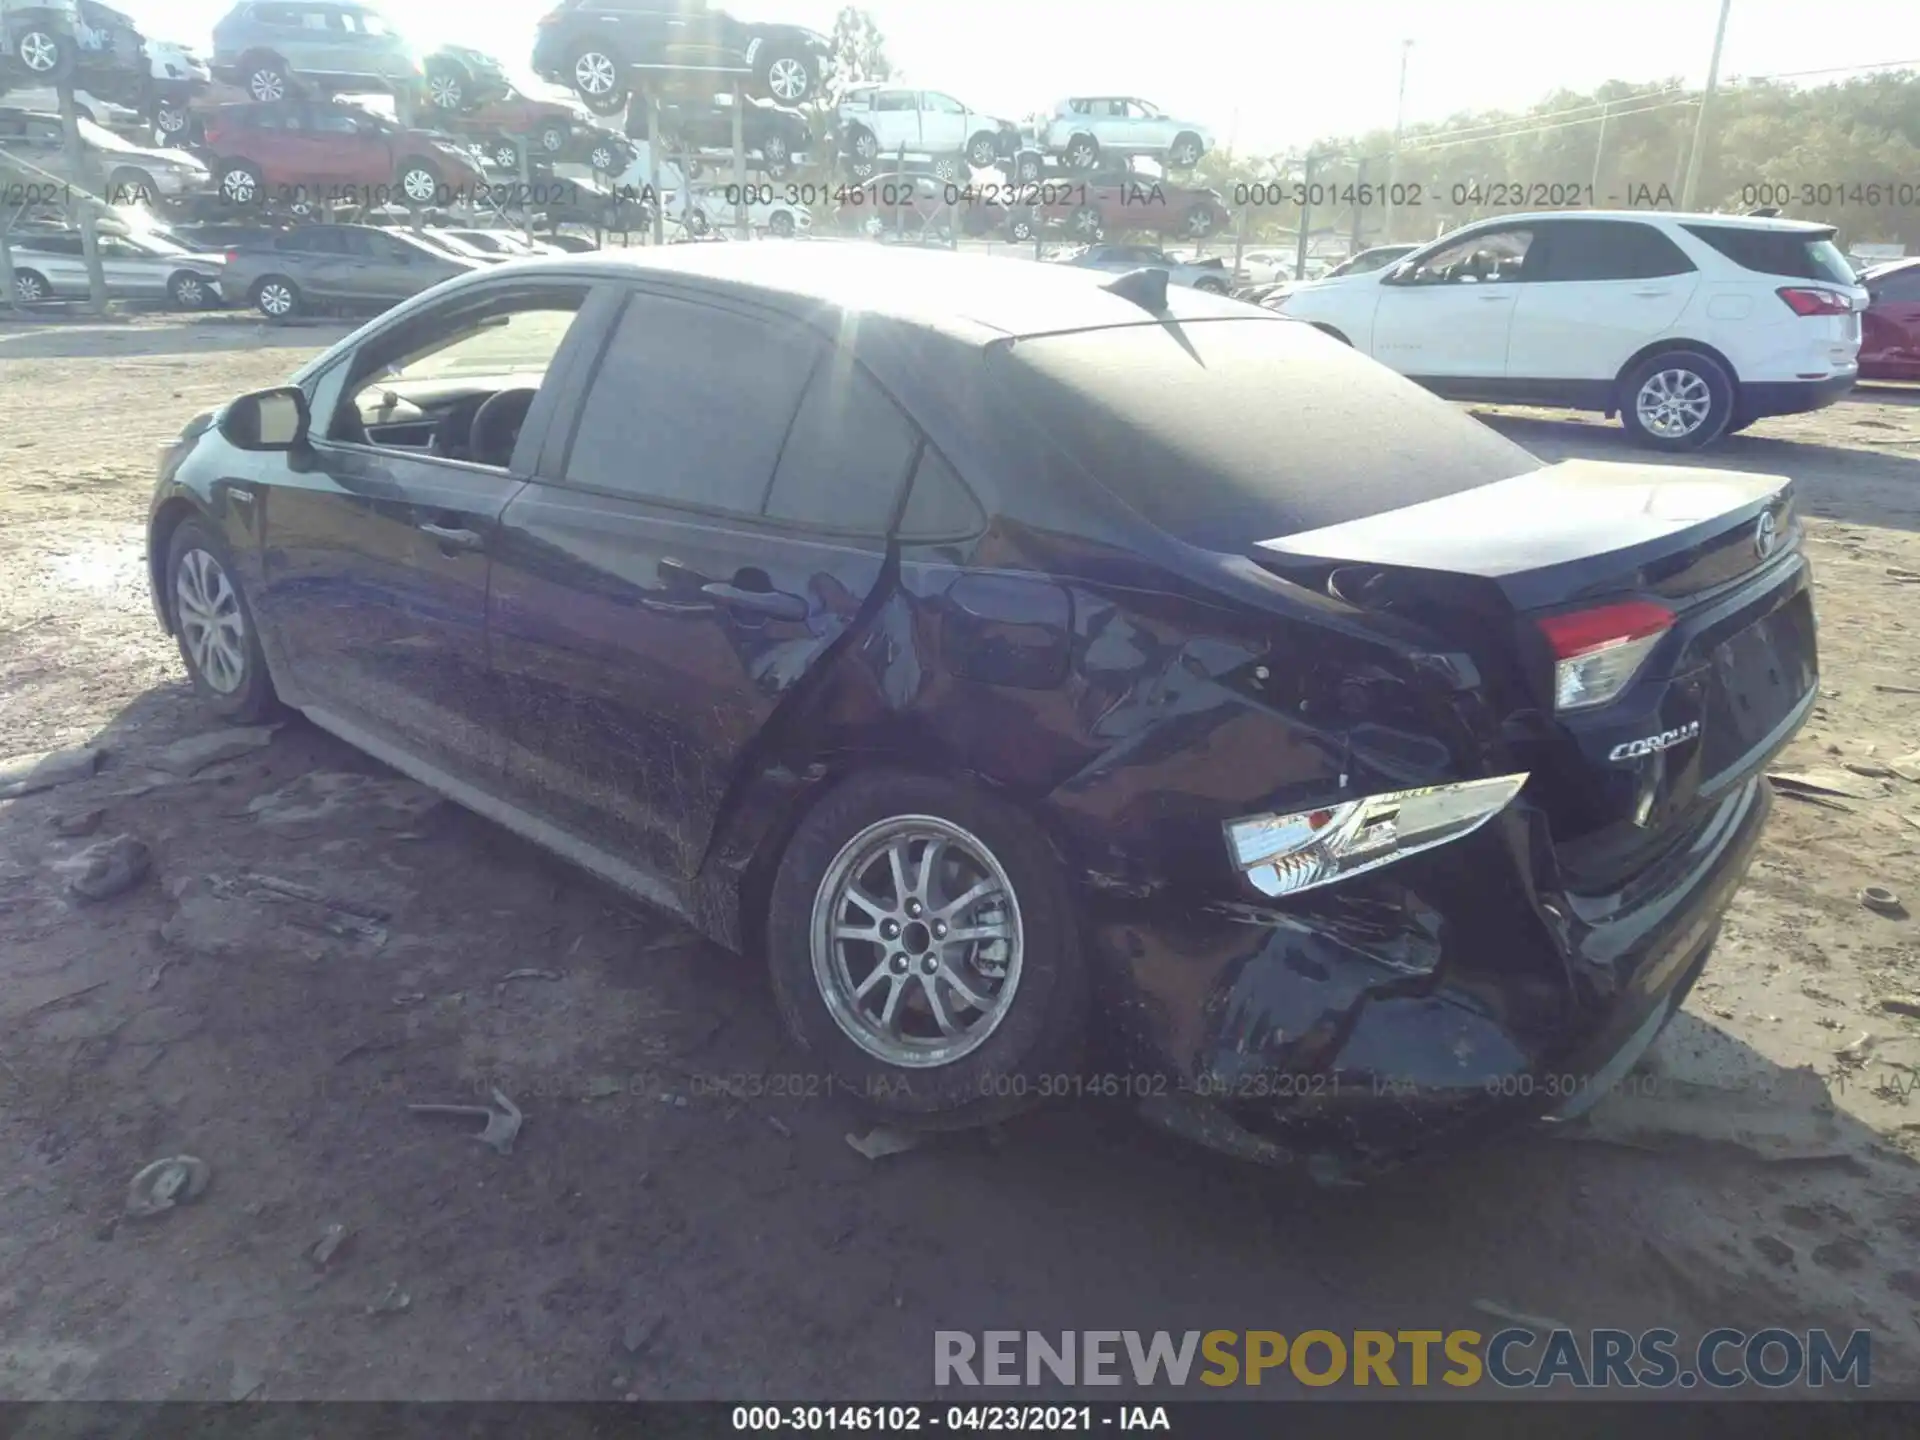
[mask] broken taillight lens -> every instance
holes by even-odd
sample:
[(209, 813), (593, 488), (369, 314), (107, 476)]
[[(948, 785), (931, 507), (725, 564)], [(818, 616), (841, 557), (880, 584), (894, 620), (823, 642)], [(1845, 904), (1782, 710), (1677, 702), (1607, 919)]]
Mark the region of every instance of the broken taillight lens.
[(1652, 601), (1628, 601), (1540, 619), (1537, 623), (1555, 655), (1555, 708), (1559, 713), (1588, 708), (1614, 701), (1627, 687), (1676, 620), (1674, 612), (1666, 606)]
[(1776, 293), (1799, 316), (1806, 317), (1847, 314), (1851, 312), (1852, 302), (1848, 296), (1839, 292), (1816, 287), (1782, 287)]
[(1227, 824), (1226, 837), (1231, 859), (1250, 884), (1269, 897), (1289, 896), (1359, 874), (1468, 835), (1501, 811), (1522, 788), (1529, 776), (1520, 774), (1379, 794), (1295, 813), (1251, 816)]

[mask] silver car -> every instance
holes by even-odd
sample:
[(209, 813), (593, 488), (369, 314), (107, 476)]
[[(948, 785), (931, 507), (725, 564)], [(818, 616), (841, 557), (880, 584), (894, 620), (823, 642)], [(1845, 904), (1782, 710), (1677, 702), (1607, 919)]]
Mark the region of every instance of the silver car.
[(454, 276), (492, 268), (484, 261), (462, 257), (427, 243), (406, 231), (351, 224), (312, 224), (274, 235), (257, 246), (244, 245), (229, 254), (222, 279), (222, 294), (230, 303), (250, 303), (271, 319), (283, 319), (322, 305), (383, 309)]
[[(223, 256), (195, 253), (154, 236), (99, 234), (96, 241), (110, 298), (165, 299), (178, 308), (195, 310), (219, 304), (219, 285), (224, 266)], [(78, 231), (28, 232), (9, 237), (17, 299), (29, 304), (56, 298), (88, 298), (91, 289)]]
[(56, 113), (0, 106), (0, 152), (16, 163), (5, 167), (9, 179), (68, 185), (91, 194), (95, 185), (105, 182), (107, 203), (145, 205), (211, 190), (212, 180), (208, 167), (189, 153), (138, 145), (84, 118), (76, 120), (83, 150), (90, 164), (91, 174), (75, 175), (68, 162), (61, 120)]

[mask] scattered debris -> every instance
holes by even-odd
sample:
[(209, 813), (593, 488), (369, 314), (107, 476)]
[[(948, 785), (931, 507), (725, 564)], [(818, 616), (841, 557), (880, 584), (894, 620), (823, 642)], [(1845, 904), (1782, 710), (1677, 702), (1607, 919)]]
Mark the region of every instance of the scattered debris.
[(1894, 776), (1913, 783), (1920, 783), (1920, 751), (1916, 751), (1888, 762), (1888, 769)]
[(204, 1161), (192, 1156), (180, 1155), (156, 1161), (142, 1168), (130, 1182), (125, 1208), (126, 1215), (136, 1218), (146, 1218), (166, 1213), (179, 1203), (196, 1201), (204, 1192), (210, 1180), (210, 1170)]
[(1807, 794), (1864, 799), (1880, 798), (1886, 793), (1884, 788), (1863, 783), (1865, 777), (1857, 777), (1846, 770), (1836, 768), (1797, 772), (1768, 772), (1768, 778), (1776, 789), (1799, 796)]
[(30, 1007), (22, 1013), (22, 1018), (51, 1010), (103, 988), (109, 982), (102, 980), (63, 994)]
[(108, 812), (103, 806), (89, 809), (57, 814), (50, 819), (50, 826), (57, 835), (67, 838), (76, 838), (90, 835), (97, 830)]
[(324, 1269), (351, 1234), (343, 1223), (336, 1222), (328, 1225), (319, 1240), (307, 1248), (307, 1257), (316, 1269)]
[(1863, 1031), (1856, 1039), (1839, 1048), (1834, 1052), (1836, 1057), (1857, 1062), (1865, 1059), (1873, 1050), (1875, 1041), (1871, 1032)]
[(1897, 893), (1886, 887), (1875, 885), (1865, 886), (1859, 893), (1858, 898), (1863, 906), (1880, 914), (1897, 917), (1904, 914), (1904, 908)]
[(767, 1115), (766, 1120), (769, 1126), (778, 1134), (787, 1139), (793, 1139), (793, 1130), (777, 1116)]
[(1873, 688), (1878, 692), (1905, 695), (1920, 695), (1920, 687), (1892, 684), (1876, 683)]
[(1886, 766), (1877, 762), (1864, 762), (1848, 761), (1844, 766), (1848, 771), (1869, 778), (1891, 778), (1895, 773)]
[(402, 1313), (410, 1308), (411, 1297), (397, 1282), (390, 1285), (380, 1297), (366, 1307), (365, 1313), (370, 1316), (381, 1316)]
[(391, 1003), (397, 1007), (407, 1007), (425, 1002), (429, 998), (425, 992), (405, 992), (391, 996)]
[(668, 1092), (663, 1092), (657, 1096), (659, 1103), (677, 1108), (687, 1108), (688, 1104), (687, 1098), (683, 1095), (679, 1095)]
[(88, 746), (65, 750), (44, 752), (20, 756), (0, 764), (0, 799), (11, 799), (90, 778), (98, 771), (106, 753), (102, 747)]
[(1571, 1329), (1558, 1320), (1530, 1315), (1508, 1308), (1490, 1300), (1477, 1299), (1471, 1302), (1471, 1308), (1484, 1314), (1543, 1333)]
[(151, 767), (179, 777), (189, 777), (218, 762), (232, 759), (265, 747), (272, 742), (277, 726), (232, 727), (182, 739), (167, 745), (147, 761)]
[(501, 984), (518, 980), (533, 980), (560, 981), (565, 978), (565, 973), (551, 970), (522, 968), (511, 971), (502, 977)]
[(175, 963), (178, 957), (169, 956), (164, 958), (142, 978), (139, 988), (144, 992), (149, 992), (157, 988), (166, 971)]
[(850, 1132), (845, 1137), (847, 1143), (867, 1159), (876, 1160), (914, 1150), (922, 1144), (924, 1137), (916, 1132), (898, 1130), (884, 1126), (875, 1126), (863, 1136)]
[(1895, 996), (1881, 998), (1879, 1008), (1884, 1011), (1920, 1019), (1920, 998)]
[(490, 1092), (494, 1107), (447, 1104), (411, 1104), (407, 1107), (412, 1113), (468, 1116), (485, 1119), (485, 1127), (475, 1138), (504, 1156), (510, 1154), (513, 1142), (519, 1132), (524, 1118), (521, 1112), (497, 1087)]
[(590, 1100), (607, 1098), (624, 1093), (627, 1087), (618, 1077), (606, 1075), (591, 1077), (584, 1088), (583, 1098)]
[(638, 1355), (645, 1351), (654, 1339), (661, 1325), (660, 1316), (652, 1316), (630, 1321), (624, 1327), (622, 1338), (623, 1347), (629, 1354)]
[(69, 872), (69, 889), (81, 898), (92, 901), (104, 901), (130, 891), (146, 877), (151, 867), (151, 852), (146, 844), (131, 834), (123, 834), (88, 846), (60, 867)]

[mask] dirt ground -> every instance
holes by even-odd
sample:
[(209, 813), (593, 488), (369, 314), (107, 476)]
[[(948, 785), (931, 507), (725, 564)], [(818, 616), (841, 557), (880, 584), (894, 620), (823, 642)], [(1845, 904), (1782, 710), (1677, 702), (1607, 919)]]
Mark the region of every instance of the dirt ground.
[[(0, 804), (0, 1398), (864, 1398), (928, 1396), (936, 1328), (1496, 1328), (1507, 1311), (1583, 1327), (1871, 1327), (1877, 1392), (1920, 1377), (1920, 921), (1863, 908), (1862, 886), (1887, 885), (1920, 912), (1920, 784), (1876, 772), (1920, 742), (1920, 394), (1869, 393), (1815, 416), (1763, 422), (1706, 462), (1796, 477), (1818, 566), (1824, 699), (1779, 769), (1833, 772), (1827, 803), (1784, 800), (1705, 980), (1635, 1086), (1572, 1135), (1531, 1134), (1361, 1191), (1327, 1193), (1160, 1138), (1119, 1107), (1062, 1108), (874, 1162), (845, 1143), (856, 1117), (796, 1074), (756, 963), (719, 953), (477, 818), (440, 803), (296, 719), (260, 748), (183, 776), (154, 768), (166, 745), (211, 729), (148, 605), (142, 529), (156, 451), (192, 413), (283, 376), (338, 332), (209, 319), (0, 329), (0, 757), (94, 743), (108, 752), (92, 777)], [(1599, 420), (1509, 411), (1491, 422), (1545, 457), (1644, 458)], [(90, 904), (68, 891), (74, 854), (121, 832), (151, 847), (152, 874), (120, 897)], [(206, 1194), (155, 1218), (124, 1218), (129, 1179), (149, 1161), (186, 1152), (210, 1167)], [(508, 1155), (475, 1142), (470, 1121), (409, 1113), (409, 1102), (479, 1102), (496, 1085), (525, 1115)], [(323, 1265), (311, 1253), (333, 1226), (344, 1236)]]

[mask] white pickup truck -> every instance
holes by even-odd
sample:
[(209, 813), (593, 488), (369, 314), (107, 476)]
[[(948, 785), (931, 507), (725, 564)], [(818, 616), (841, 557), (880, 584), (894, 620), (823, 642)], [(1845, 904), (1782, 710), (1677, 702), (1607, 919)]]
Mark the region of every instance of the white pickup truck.
[(1197, 123), (1168, 116), (1152, 104), (1134, 97), (1071, 97), (1059, 102), (1038, 139), (1041, 150), (1062, 158), (1070, 170), (1091, 171), (1106, 163), (1144, 155), (1161, 161), (1171, 170), (1191, 170), (1214, 144), (1211, 131)]

